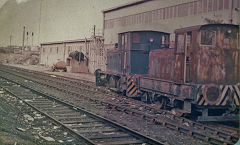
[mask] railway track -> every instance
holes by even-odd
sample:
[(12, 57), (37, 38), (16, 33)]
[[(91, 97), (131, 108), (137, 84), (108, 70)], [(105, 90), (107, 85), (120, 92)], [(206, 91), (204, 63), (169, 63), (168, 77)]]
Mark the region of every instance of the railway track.
[[(90, 82), (89, 84), (80, 81), (67, 79), (56, 76), (52, 77), (48, 74), (41, 73), (39, 72), (22, 69), (13, 70), (16, 68), (11, 67), (5, 68), (4, 71), (8, 69), (8, 73), (12, 73), (21, 77), (39, 83), (39, 79), (41, 80), (41, 84), (60, 91), (64, 92), (72, 96), (75, 96), (75, 100), (82, 101), (78, 98), (84, 98), (96, 103), (93, 104), (102, 104), (98, 106), (100, 107), (102, 105), (108, 106), (109, 108), (113, 108), (123, 112), (126, 112), (152, 121), (153, 123), (161, 125), (165, 127), (185, 134), (190, 135), (195, 138), (209, 142), (213, 144), (234, 144), (238, 139), (238, 135), (237, 130), (232, 131), (225, 131), (217, 129), (183, 118), (174, 116), (165, 111), (160, 111), (155, 109), (154, 106), (144, 105), (138, 102), (131, 100), (121, 99), (115, 98), (113, 102), (108, 98), (112, 98), (113, 94), (103, 89), (100, 89), (96, 87), (91, 86)], [(78, 94), (80, 93), (75, 91), (80, 89), (83, 93), (85, 91), (86, 94)], [(94, 95), (90, 98), (85, 96), (85, 95), (90, 93)], [(99, 98), (99, 92), (103, 93)], [(167, 117), (162, 118), (166, 115)], [(71, 99), (74, 100), (74, 97)]]
[(165, 144), (161, 142), (150, 138), (128, 128), (92, 113), (77, 107), (69, 104), (66, 102), (57, 99), (42, 93), (34, 89), (19, 83), (12, 83), (14, 82), (9, 83), (9, 80), (1, 79), (0, 82), (1, 82), (0, 86), (6, 91), (12, 95), (20, 99), (27, 104), (42, 114), (43, 114), (68, 130), (78, 137), (85, 140), (87, 144), (109, 145), (112, 144), (116, 145), (125, 144)]
[[(46, 144), (44, 145), (51, 144), (77, 144), (81, 143), (82, 145), (87, 144), (84, 140), (73, 135), (67, 130), (62, 127), (56, 123), (51, 119), (40, 113), (28, 105), (18, 98), (10, 94), (6, 91), (0, 87), (0, 91), (1, 91), (0, 95), (1, 117), (0, 116), (1, 122), (1, 127), (0, 131), (1, 135), (1, 144), (17, 144), (32, 144)], [(4, 132), (7, 131), (7, 138), (9, 139), (4, 139)]]

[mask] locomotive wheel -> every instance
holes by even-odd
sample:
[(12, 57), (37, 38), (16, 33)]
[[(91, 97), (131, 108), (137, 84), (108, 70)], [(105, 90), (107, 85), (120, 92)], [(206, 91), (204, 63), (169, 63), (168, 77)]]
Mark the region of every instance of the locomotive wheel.
[(161, 98), (160, 100), (155, 103), (156, 105), (157, 103), (157, 107), (160, 111), (160, 109), (166, 109), (167, 103), (167, 99), (165, 98)]
[(116, 87), (119, 91), (120, 90), (121, 84), (121, 80), (119, 79), (114, 81), (116, 82)]
[(109, 79), (109, 87), (111, 88), (115, 88), (116, 86), (116, 81), (114, 77), (112, 75)]

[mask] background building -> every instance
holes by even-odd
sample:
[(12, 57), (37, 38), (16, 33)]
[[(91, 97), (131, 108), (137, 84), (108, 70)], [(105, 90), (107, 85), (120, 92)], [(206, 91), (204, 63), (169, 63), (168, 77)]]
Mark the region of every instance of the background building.
[[(84, 56), (84, 60), (87, 60), (86, 64), (88, 67), (88, 71), (89, 73), (93, 73), (98, 69), (105, 70), (106, 57), (103, 45), (103, 38), (100, 36), (93, 36), (90, 38), (82, 39), (65, 41), (51, 42), (47, 43), (43, 43), (41, 44), (40, 57), (40, 64), (47, 66), (53, 66), (53, 64), (55, 64), (60, 61), (63, 61), (67, 63), (67, 60), (70, 61), (70, 54), (75, 52), (77, 53), (81, 52)], [(74, 64), (74, 66), (70, 66), (73, 68), (71, 70), (74, 72), (87, 72), (85, 71), (78, 71), (82, 68), (78, 67), (83, 64), (81, 63), (80, 65), (80, 61), (79, 59), (79, 63), (77, 63), (73, 60), (74, 62), (70, 63), (69, 61), (68, 64)]]
[[(108, 47), (108, 49), (113, 48), (115, 43), (117, 43), (118, 39), (118, 33), (129, 31), (140, 30), (153, 30), (166, 32), (170, 33), (174, 33), (175, 29), (191, 26), (212, 23), (218, 23), (239, 24), (239, 0), (141, 0), (136, 2), (130, 3), (109, 9), (103, 11), (104, 23), (104, 35), (105, 43)], [(174, 41), (174, 35), (171, 36), (171, 41)]]

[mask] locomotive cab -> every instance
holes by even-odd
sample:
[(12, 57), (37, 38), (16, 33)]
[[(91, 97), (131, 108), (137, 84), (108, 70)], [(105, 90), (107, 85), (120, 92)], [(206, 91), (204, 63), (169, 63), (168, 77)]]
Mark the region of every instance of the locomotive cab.
[(238, 37), (238, 28), (236, 25), (222, 24), (209, 24), (205, 25), (197, 26), (181, 29), (175, 31), (176, 37), (176, 61), (177, 65), (175, 67), (176, 71), (175, 76), (175, 81), (181, 83), (211, 84), (215, 84), (219, 85), (224, 84), (235, 84), (239, 82), (239, 58)]
[(175, 76), (174, 80), (179, 83), (190, 84), (197, 88), (195, 97), (193, 98), (194, 106), (202, 115), (198, 119), (202, 121), (233, 120), (237, 117), (233, 117), (223, 116), (234, 110), (238, 110), (240, 95), (240, 58), (239, 54), (240, 50), (238, 46), (238, 26), (227, 24), (209, 24), (207, 25), (197, 26), (181, 29), (175, 31), (176, 37), (176, 49)]
[(96, 84), (99, 85), (107, 86), (113, 90), (119, 92), (126, 92), (127, 97), (133, 97), (137, 96), (136, 78), (140, 75), (147, 75), (149, 68), (149, 53), (150, 51), (164, 48), (169, 47), (169, 34), (167, 33), (155, 31), (129, 31), (131, 32), (126, 32), (118, 34), (118, 48), (111, 50), (107, 51), (107, 71), (103, 72), (98, 72), (96, 76)]

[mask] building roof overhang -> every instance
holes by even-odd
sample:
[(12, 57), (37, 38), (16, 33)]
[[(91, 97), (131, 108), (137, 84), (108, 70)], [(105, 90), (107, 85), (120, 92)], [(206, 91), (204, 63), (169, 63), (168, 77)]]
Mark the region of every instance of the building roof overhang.
[(108, 13), (109, 12), (118, 10), (124, 8), (129, 7), (140, 4), (151, 1), (153, 0), (139, 0), (137, 1), (128, 3), (114, 7), (108, 9), (102, 10), (102, 13)]

